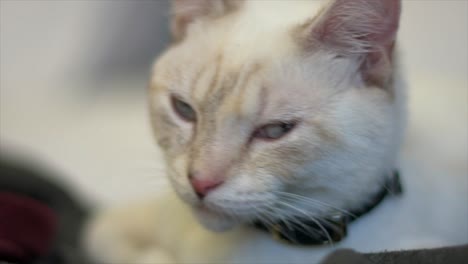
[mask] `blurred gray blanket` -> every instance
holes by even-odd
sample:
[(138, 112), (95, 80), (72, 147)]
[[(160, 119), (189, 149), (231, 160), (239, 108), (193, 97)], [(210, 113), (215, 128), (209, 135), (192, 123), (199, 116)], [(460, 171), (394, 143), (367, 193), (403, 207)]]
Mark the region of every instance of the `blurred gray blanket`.
[(391, 264), (395, 263), (402, 264), (415, 264), (419, 263), (436, 264), (457, 264), (468, 263), (468, 245), (464, 245), (460, 246), (448, 247), (432, 249), (410, 250), (363, 254), (349, 249), (340, 249), (329, 255), (321, 264), (373, 264), (377, 263), (382, 264)]

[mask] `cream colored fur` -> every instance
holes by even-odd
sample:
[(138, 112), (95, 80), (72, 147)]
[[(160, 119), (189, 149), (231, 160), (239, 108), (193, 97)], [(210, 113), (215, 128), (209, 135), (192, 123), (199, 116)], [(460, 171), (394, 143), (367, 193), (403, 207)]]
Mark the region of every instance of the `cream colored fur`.
[[(396, 55), (379, 62), (375, 67), (379, 73), (368, 71), (382, 82), (368, 82), (361, 73), (364, 54), (371, 52), (375, 44), (360, 40), (354, 35), (330, 42), (309, 35), (327, 19), (327, 11), (334, 6), (318, 1), (248, 1), (230, 10), (222, 8), (217, 0), (215, 13), (211, 14), (209, 9), (197, 10), (193, 21), (172, 26), (178, 42), (174, 44), (156, 61), (151, 80), (149, 98), (155, 137), (165, 154), (168, 175), (175, 192), (163, 197), (127, 208), (100, 214), (90, 226), (87, 244), (92, 256), (103, 262), (112, 263), (314, 263), (337, 247), (349, 247), (366, 251), (443, 245), (443, 239), (421, 235), (425, 233), (410, 227), (400, 227), (411, 217), (409, 208), (414, 208), (399, 198), (390, 198), (368, 215), (351, 224), (349, 235), (345, 240), (333, 246), (311, 247), (297, 247), (284, 245), (274, 240), (267, 234), (251, 228), (247, 224), (254, 219), (282, 220), (298, 217), (318, 219), (338, 210), (352, 210), (358, 208), (380, 189), (390, 171), (400, 166), (397, 161), (405, 120), (405, 88), (400, 74)], [(299, 120), (297, 126), (283, 138), (273, 141), (250, 139), (252, 131), (257, 127), (278, 120)], [(196, 196), (188, 180), (190, 170), (199, 170), (204, 177), (220, 177), (226, 182), (211, 192), (201, 202)], [(185, 122), (175, 113), (170, 102), (171, 94), (177, 94), (197, 111), (197, 123)], [(375, 15), (364, 0), (354, 0), (356, 7), (339, 10), (340, 16), (348, 16), (346, 21), (354, 25), (360, 12), (371, 18)], [(175, 19), (179, 11), (189, 16), (192, 7), (179, 10), (175, 4)], [(370, 26), (368, 22), (359, 20), (359, 28)], [(335, 41), (343, 45), (332, 45)], [(219, 233), (208, 230), (228, 232)]]

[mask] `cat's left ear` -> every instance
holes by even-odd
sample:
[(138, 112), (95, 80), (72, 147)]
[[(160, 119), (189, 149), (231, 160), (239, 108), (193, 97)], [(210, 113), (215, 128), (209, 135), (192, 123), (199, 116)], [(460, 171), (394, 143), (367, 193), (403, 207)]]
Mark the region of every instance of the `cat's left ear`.
[(171, 32), (174, 40), (178, 41), (183, 39), (190, 24), (196, 20), (203, 17), (219, 17), (238, 8), (242, 4), (243, 0), (172, 0), (171, 13), (172, 11), (171, 24)]
[(360, 70), (364, 81), (370, 85), (383, 86), (391, 74), (392, 68), (392, 55), (399, 23), (400, 12), (401, 4), (400, 0), (334, 0), (319, 13), (314, 19), (303, 26), (300, 33), (302, 41), (306, 48), (311, 49), (327, 49), (339, 56), (346, 56), (356, 58), (360, 66)]

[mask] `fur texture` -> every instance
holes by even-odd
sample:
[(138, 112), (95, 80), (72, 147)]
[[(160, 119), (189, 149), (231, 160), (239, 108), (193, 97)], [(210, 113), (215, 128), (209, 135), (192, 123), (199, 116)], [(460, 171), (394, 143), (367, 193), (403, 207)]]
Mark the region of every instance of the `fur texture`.
[[(185, 40), (169, 49), (156, 63), (151, 84), (150, 99), (155, 135), (166, 153), (169, 177), (180, 197), (194, 207), (196, 215), (208, 228), (221, 229), (231, 225), (238, 220), (245, 221), (263, 217), (273, 220), (302, 215), (304, 210), (309, 216), (319, 217), (337, 208), (353, 209), (361, 205), (380, 188), (386, 174), (393, 168), (398, 144), (402, 119), (399, 115), (402, 105), (400, 88), (393, 84), (392, 54), (385, 50), (386, 45), (393, 45), (399, 10), (393, 6), (397, 1), (337, 1), (326, 7), (316, 19), (308, 20), (316, 2), (254, 2), (247, 2), (236, 12), (222, 17), (197, 21), (190, 25)], [(293, 120), (299, 124), (285, 137), (271, 142), (252, 138), (255, 129), (265, 124)], [(193, 170), (203, 179), (222, 179), (225, 183), (201, 201), (195, 196), (187, 177)], [(197, 114), (197, 122), (191, 123), (179, 118), (172, 108), (170, 97), (175, 95), (191, 105)], [(369, 74), (380, 61), (385, 61), (379, 87), (366, 82)], [(301, 195), (332, 206), (319, 206), (295, 200), (292, 195)], [(291, 14), (272, 20), (270, 8), (287, 9)], [(391, 4), (393, 21), (378, 23), (374, 21), (387, 19), (384, 4)], [(361, 13), (371, 18), (368, 22), (355, 18)], [(377, 63), (370, 62), (370, 56), (379, 56)], [(304, 15), (302, 20), (292, 14)]]
[[(386, 176), (395, 168), (405, 120), (405, 88), (399, 75), (397, 57), (394, 50), (401, 3), (396, 0), (339, 0), (323, 3), (319, 1), (236, 1), (176, 1), (173, 6), (172, 28), (175, 42), (155, 63), (149, 90), (150, 109), (155, 136), (165, 155), (168, 176), (177, 195), (183, 202), (171, 196), (124, 210), (99, 216), (91, 227), (89, 243), (94, 255), (106, 262), (230, 262), (292, 262), (317, 261), (334, 247), (299, 248), (283, 245), (273, 240), (267, 235), (247, 227), (248, 223), (256, 219), (271, 221), (302, 218), (319, 219), (338, 210), (346, 212), (360, 207), (381, 188)], [(355, 222), (348, 238), (339, 245), (368, 250), (385, 249), (396, 245), (378, 238), (377, 217), (368, 228)], [(266, 140), (254, 137), (254, 133), (259, 127), (278, 122), (294, 122), (296, 127), (278, 140)], [(218, 180), (224, 182), (200, 201), (189, 182), (191, 174), (202, 180)], [(197, 121), (189, 122), (178, 116), (171, 101), (174, 96), (193, 107)], [(397, 201), (382, 204), (376, 211), (388, 209)], [(193, 221), (190, 210), (204, 228)], [(225, 233), (213, 233), (205, 229), (217, 231), (231, 230)], [(417, 245), (432, 245), (430, 240)]]

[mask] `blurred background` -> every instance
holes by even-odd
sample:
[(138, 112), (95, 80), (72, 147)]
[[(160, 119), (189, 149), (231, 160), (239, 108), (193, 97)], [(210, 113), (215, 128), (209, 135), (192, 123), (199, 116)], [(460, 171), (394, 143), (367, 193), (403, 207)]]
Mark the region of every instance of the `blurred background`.
[[(16, 1), (0, 0), (0, 154), (3, 158), (23, 161), (53, 170), (55, 179), (68, 185), (79, 198), (93, 206), (106, 206), (155, 194), (166, 186), (161, 156), (152, 139), (146, 111), (146, 89), (150, 66), (153, 60), (169, 42), (168, 29), (169, 5), (167, 1)], [(418, 173), (448, 188), (458, 186), (462, 191), (468, 189), (468, 1), (409, 1), (404, 1), (399, 43), (409, 88), (409, 106), (411, 114), (402, 163), (409, 173)], [(448, 200), (465, 207), (468, 195), (460, 196), (460, 192)], [(421, 186), (429, 186), (425, 180)]]

